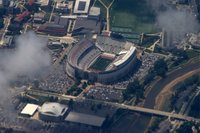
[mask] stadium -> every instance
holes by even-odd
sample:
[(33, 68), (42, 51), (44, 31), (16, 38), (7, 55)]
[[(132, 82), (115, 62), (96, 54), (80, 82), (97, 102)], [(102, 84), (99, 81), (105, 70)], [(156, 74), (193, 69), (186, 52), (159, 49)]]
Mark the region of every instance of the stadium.
[(95, 42), (90, 40), (84, 39), (79, 42), (75, 45), (73, 46), (68, 55), (66, 69), (67, 74), (72, 77), (74, 78), (85, 79), (93, 82), (97, 82), (105, 84), (107, 84), (115, 82), (127, 75), (131, 70), (135, 64), (137, 58), (136, 57), (136, 49), (132, 43), (121, 41), (114, 40), (108, 37), (98, 36), (96, 41)]

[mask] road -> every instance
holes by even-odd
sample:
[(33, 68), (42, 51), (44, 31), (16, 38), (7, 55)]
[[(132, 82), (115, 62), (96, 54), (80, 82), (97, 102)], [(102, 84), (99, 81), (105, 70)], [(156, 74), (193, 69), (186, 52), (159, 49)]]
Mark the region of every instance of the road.
[(116, 107), (117, 108), (126, 109), (142, 113), (150, 114), (152, 115), (165, 116), (171, 118), (179, 119), (180, 120), (193, 121), (200, 122), (200, 119), (197, 119), (190, 117), (179, 114), (168, 112), (158, 110), (154, 109), (150, 109), (142, 107), (126, 105), (112, 102), (108, 102), (100, 100), (88, 99), (81, 97), (70, 96), (68, 95), (55, 93), (53, 92), (49, 92), (37, 90), (27, 89), (29, 90), (26, 90), (25, 94), (32, 95), (30, 94), (41, 96), (48, 97), (52, 96), (57, 97), (60, 99), (67, 100), (73, 99), (75, 101), (88, 101), (98, 103), (105, 104)]
[(49, 22), (51, 22), (54, 11), (55, 7), (56, 7), (56, 3), (58, 2), (54, 1), (53, 2), (53, 7), (49, 18)]
[(4, 23), (5, 25), (3, 30), (3, 34), (1, 38), (0, 44), (1, 46), (4, 42), (4, 38), (7, 31), (8, 27), (10, 24), (11, 17), (6, 18), (4, 19)]

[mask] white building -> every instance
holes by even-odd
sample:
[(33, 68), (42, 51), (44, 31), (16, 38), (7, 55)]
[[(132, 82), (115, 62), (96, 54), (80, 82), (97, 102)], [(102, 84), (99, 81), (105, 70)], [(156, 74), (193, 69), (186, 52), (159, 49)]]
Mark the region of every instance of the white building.
[(35, 104), (30, 104), (28, 103), (23, 109), (21, 112), (21, 115), (24, 115), (30, 117), (34, 115), (37, 110), (38, 110), (39, 106)]
[(91, 7), (89, 13), (88, 18), (91, 19), (99, 20), (100, 16), (100, 8), (98, 7)]
[(54, 102), (46, 102), (46, 104), (45, 102), (39, 110), (39, 118), (44, 121), (47, 121), (58, 122), (62, 121), (67, 113), (68, 109), (68, 107), (62, 104), (61, 104)]

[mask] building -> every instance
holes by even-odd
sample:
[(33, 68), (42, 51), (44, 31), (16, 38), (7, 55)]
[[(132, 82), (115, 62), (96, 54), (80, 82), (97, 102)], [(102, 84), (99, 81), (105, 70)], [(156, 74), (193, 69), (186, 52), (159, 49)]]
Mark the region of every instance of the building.
[(28, 103), (23, 109), (20, 114), (24, 116), (26, 116), (30, 117), (34, 115), (37, 110), (38, 110), (39, 106), (35, 104), (32, 104)]
[(70, 122), (79, 123), (88, 125), (98, 127), (102, 127), (103, 123), (104, 123), (105, 119), (104, 117), (101, 117), (93, 115), (86, 114), (74, 112), (70, 112), (65, 119), (65, 121)]
[(74, 28), (72, 32), (73, 37), (74, 36), (76, 35), (89, 34), (87, 33), (99, 34), (101, 33), (102, 25), (100, 21), (90, 19), (86, 18), (78, 17), (75, 22)]
[(97, 39), (96, 43), (93, 42), (89, 40), (85, 39), (82, 40), (75, 45), (73, 46), (68, 55), (66, 67), (66, 70), (67, 74), (73, 78), (85, 79), (90, 81), (97, 82), (105, 84), (113, 83), (118, 81), (129, 74), (130, 70), (134, 70), (135, 63), (137, 60), (136, 53), (136, 49), (133, 45), (132, 43), (121, 41), (114, 40), (108, 37), (97, 37)]
[(63, 120), (64, 120), (64, 119), (66, 116), (68, 112), (68, 107), (62, 104), (57, 103), (53, 102), (47, 102), (43, 104), (39, 110), (39, 118), (44, 121), (59, 122)]
[(74, 14), (88, 14), (90, 4), (90, 0), (76, 0), (74, 7)]
[(26, 20), (30, 19), (30, 14), (32, 14), (28, 11), (26, 11), (22, 12), (22, 13), (17, 15), (14, 19), (15, 22), (17, 22), (21, 23), (23, 21), (28, 21)]
[(41, 24), (45, 23), (44, 16), (45, 18), (45, 14), (43, 13), (34, 13), (33, 22), (36, 23)]
[(10, 2), (10, 0), (0, 0), (0, 6), (8, 7)]
[(51, 5), (51, 1), (49, 0), (37, 0), (36, 3), (39, 4), (41, 9), (45, 10), (49, 10)]
[(13, 36), (5, 35), (3, 39), (3, 46), (10, 48), (13, 48), (14, 46), (14, 37)]
[(37, 30), (37, 32), (41, 33), (50, 34), (48, 35), (62, 36), (66, 35), (67, 31), (67, 27), (66, 26), (52, 23), (46, 23), (40, 26), (39, 27)]
[(68, 5), (67, 4), (63, 2), (61, 3), (62, 2), (57, 2), (55, 9), (57, 12), (64, 13), (69, 13)]
[(89, 12), (88, 17), (90, 19), (99, 20), (100, 18), (100, 8), (98, 7), (91, 7)]
[(59, 16), (55, 16), (54, 19), (53, 23), (54, 22), (56, 24), (64, 26), (67, 28), (69, 23), (69, 22), (68, 18), (61, 17)]

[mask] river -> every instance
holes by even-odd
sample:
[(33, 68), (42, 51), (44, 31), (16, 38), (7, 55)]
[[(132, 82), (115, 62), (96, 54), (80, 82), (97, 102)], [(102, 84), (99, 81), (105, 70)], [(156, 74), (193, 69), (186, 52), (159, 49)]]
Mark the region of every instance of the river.
[[(197, 69), (200, 68), (200, 60), (196, 60), (192, 62), (190, 62), (190, 63), (178, 68), (179, 69), (175, 70), (167, 75), (166, 77), (160, 80), (155, 84), (153, 85), (151, 90), (150, 91), (147, 95), (144, 103), (144, 107), (153, 109), (155, 105), (155, 101), (157, 96), (162, 90), (166, 85), (175, 79), (189, 72)], [(151, 119), (151, 116), (145, 115), (141, 115), (137, 117), (137, 122), (130, 127), (130, 130), (134, 132), (131, 133), (144, 133), (144, 132), (148, 126), (149, 123)]]

